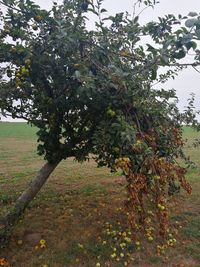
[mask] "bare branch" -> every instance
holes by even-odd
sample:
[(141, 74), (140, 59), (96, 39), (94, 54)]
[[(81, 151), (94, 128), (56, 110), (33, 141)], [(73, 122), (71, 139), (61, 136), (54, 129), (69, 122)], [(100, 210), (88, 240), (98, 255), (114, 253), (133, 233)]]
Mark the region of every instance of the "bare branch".
[(177, 63), (171, 64), (168, 66), (182, 67), (189, 67), (190, 66), (194, 68), (195, 67), (200, 66), (200, 62), (196, 62), (194, 63)]
[(1, 4), (6, 7), (10, 9), (12, 9), (18, 12), (26, 13), (24, 12), (23, 11), (19, 9), (14, 6), (7, 4), (6, 4), (0, 0), (0, 4)]
[(192, 66), (196, 72), (197, 71), (199, 73), (200, 73), (200, 69), (199, 71), (195, 66)]
[(140, 1), (139, 0), (135, 2), (133, 6), (133, 9), (132, 20), (134, 20), (136, 13), (136, 7), (137, 5)]

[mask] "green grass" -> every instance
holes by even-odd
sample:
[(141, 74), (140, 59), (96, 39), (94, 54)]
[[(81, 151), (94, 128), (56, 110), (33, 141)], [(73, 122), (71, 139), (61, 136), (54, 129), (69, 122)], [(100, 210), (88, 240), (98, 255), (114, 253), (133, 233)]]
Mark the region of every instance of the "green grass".
[(36, 139), (36, 135), (37, 129), (36, 127), (30, 127), (32, 126), (25, 124), (27, 123), (19, 122), (1, 122), (0, 125), (0, 138), (7, 138), (26, 139)]
[[(24, 122), (0, 122), (0, 138), (10, 138), (31, 139), (35, 139), (36, 137), (37, 128), (28, 124)], [(200, 133), (198, 133), (193, 129), (189, 127), (183, 127), (184, 131), (184, 137), (187, 138), (191, 139), (192, 138), (200, 137)]]

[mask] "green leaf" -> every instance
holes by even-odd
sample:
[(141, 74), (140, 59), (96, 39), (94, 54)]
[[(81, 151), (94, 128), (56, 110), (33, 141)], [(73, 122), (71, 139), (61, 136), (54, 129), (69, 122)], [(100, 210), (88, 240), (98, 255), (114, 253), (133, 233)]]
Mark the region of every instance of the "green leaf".
[(194, 42), (192, 41), (185, 44), (185, 45), (188, 51), (192, 48), (195, 50), (197, 46), (198, 45)]
[(152, 46), (149, 44), (147, 44), (148, 48), (147, 51), (152, 52), (154, 54), (155, 54), (157, 50)]
[(185, 34), (183, 34), (182, 41), (183, 44), (185, 44), (191, 41), (193, 37), (193, 34), (189, 33)]
[(176, 59), (181, 59), (185, 57), (186, 55), (185, 51), (184, 50), (180, 50), (180, 51), (173, 54), (173, 57)]
[(133, 21), (133, 23), (137, 23), (139, 19), (139, 18), (140, 17), (136, 16)]
[(194, 12), (190, 12), (188, 15), (188, 16), (193, 17), (194, 17), (198, 15), (198, 13)]
[(108, 11), (107, 10), (103, 8), (104, 9), (101, 9), (100, 13), (104, 13)]
[(155, 80), (156, 80), (157, 76), (157, 72), (158, 68), (156, 67), (154, 67), (151, 71), (151, 77), (150, 77), (152, 81)]
[[(195, 50), (197, 47), (197, 43), (193, 41), (191, 42), (192, 44), (192, 48)], [(200, 29), (199, 31), (199, 39), (200, 37)]]
[(200, 29), (200, 20), (196, 20), (195, 25), (197, 29)]
[(195, 23), (199, 20), (195, 19), (188, 19), (187, 21), (186, 19), (185, 26), (189, 28), (196, 26), (195, 25)]
[(91, 8), (89, 8), (86, 10), (98, 16), (99, 15), (98, 12)]
[(176, 31), (175, 34), (179, 35), (183, 33), (184, 32), (180, 29)]
[(198, 39), (200, 39), (200, 29), (199, 29), (195, 31), (195, 33)]

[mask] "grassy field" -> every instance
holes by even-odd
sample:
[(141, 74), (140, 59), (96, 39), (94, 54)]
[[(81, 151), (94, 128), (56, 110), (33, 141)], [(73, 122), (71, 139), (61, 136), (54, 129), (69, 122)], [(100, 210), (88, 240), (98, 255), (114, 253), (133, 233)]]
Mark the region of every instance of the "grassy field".
[[(6, 257), (13, 267), (89, 267), (102, 266), (121, 267), (125, 266), (154, 267), (200, 267), (200, 184), (199, 180), (200, 168), (200, 149), (194, 149), (191, 145), (193, 140), (199, 135), (189, 128), (185, 128), (185, 136), (188, 140), (185, 150), (196, 163), (197, 167), (189, 169), (188, 178), (193, 187), (193, 194), (189, 197), (182, 191), (177, 200), (178, 206), (171, 216), (174, 224), (180, 233), (177, 237), (177, 246), (167, 251), (165, 255), (157, 256), (152, 246), (147, 250), (136, 251), (133, 245), (126, 243), (126, 249), (122, 249), (120, 245), (125, 242), (123, 233), (130, 235), (123, 206), (123, 202), (126, 197), (124, 178), (117, 174), (112, 174), (105, 168), (97, 168), (93, 161), (81, 165), (72, 159), (68, 159), (60, 164), (49, 180), (27, 210), (19, 225), (15, 229), (10, 243), (6, 249), (0, 251), (0, 257)], [(36, 174), (38, 169), (45, 163), (36, 153), (36, 129), (21, 123), (0, 123), (0, 215), (4, 214), (12, 205), (17, 197)], [(118, 238), (118, 242), (111, 237), (108, 231), (116, 231)], [(119, 257), (111, 259), (114, 249)]]
[(36, 140), (36, 136), (37, 128), (35, 127), (30, 127), (32, 126), (25, 124), (27, 123), (19, 122), (15, 122), (17, 123), (11, 122), (13, 123), (7, 122), (3, 122), (5, 123), (0, 123), (0, 138), (8, 138), (23, 139)]

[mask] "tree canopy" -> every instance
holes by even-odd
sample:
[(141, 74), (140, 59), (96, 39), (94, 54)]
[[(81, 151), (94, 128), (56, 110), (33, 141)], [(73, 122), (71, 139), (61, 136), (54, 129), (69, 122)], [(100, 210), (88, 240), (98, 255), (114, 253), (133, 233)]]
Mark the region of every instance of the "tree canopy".
[[(128, 199), (126, 204), (129, 221), (133, 230), (133, 239), (136, 239), (136, 230), (141, 228), (150, 242), (157, 231), (155, 224), (159, 226), (159, 234), (166, 238), (169, 234), (168, 207), (168, 196), (179, 191), (179, 184), (190, 194), (191, 188), (185, 179), (186, 170), (177, 163), (177, 157), (185, 158), (183, 151), (182, 128), (183, 121), (194, 123), (194, 114), (191, 108), (185, 114), (181, 114), (177, 107), (175, 90), (154, 89), (154, 84), (160, 82), (161, 84), (189, 65), (195, 67), (199, 64), (200, 52), (197, 45), (200, 38), (200, 17), (194, 11), (185, 16), (167, 15), (156, 22), (141, 25), (138, 16), (131, 17), (128, 13), (119, 13), (113, 16), (107, 16), (107, 12), (103, 7), (103, 0), (98, 0), (94, 3), (86, 0), (65, 0), (61, 6), (55, 3), (50, 11), (43, 10), (32, 1), (2, 0), (0, 1), (7, 9), (1, 16), (2, 24), (0, 35), (0, 61), (1, 65), (0, 96), (0, 110), (3, 115), (24, 119), (29, 123), (38, 127), (38, 153), (44, 157), (50, 165), (72, 156), (81, 161), (94, 157), (99, 166), (107, 166), (113, 171), (120, 167), (127, 179)], [(89, 14), (96, 15), (95, 28), (91, 30), (86, 26)], [(181, 59), (186, 58), (187, 52), (193, 50), (195, 55), (192, 63), (182, 63)], [(155, 5), (156, 1), (141, 1), (137, 2), (151, 7)], [(144, 37), (150, 38), (147, 44), (142, 41)], [(164, 73), (159, 71), (164, 67), (168, 67)], [(153, 218), (156, 213), (157, 219)]]

